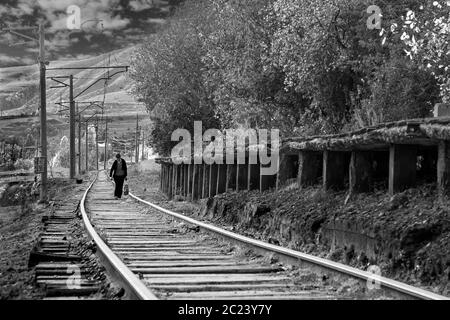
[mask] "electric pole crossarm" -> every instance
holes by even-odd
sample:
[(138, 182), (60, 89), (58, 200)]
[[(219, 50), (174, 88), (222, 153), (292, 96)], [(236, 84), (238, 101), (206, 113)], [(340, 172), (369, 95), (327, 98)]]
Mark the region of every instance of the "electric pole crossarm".
[(41, 41), (37, 38), (34, 38), (22, 33), (15, 31), (18, 30), (24, 30), (22, 31), (29, 30), (38, 30), (38, 28), (34, 27), (10, 27), (1, 29), (2, 31), (6, 31), (10, 33), (23, 38), (31, 41), (34, 43), (38, 43)]
[(109, 66), (105, 67), (70, 67), (52, 68), (51, 68), (46, 69), (50, 71), (57, 70), (84, 70), (103, 69), (112, 69), (125, 68), (125, 71), (128, 71), (129, 66)]
[[(60, 86), (54, 86), (50, 87), (51, 89), (58, 88), (62, 88), (69, 87), (70, 85), (65, 83), (65, 82), (58, 80), (58, 78), (63, 78), (61, 77), (47, 77), (47, 79), (50, 79), (60, 84)], [(69, 78), (71, 77), (66, 77)]]
[(75, 98), (78, 98), (80, 96), (92, 87), (99, 82), (103, 80), (110, 80), (116, 75), (120, 73), (123, 73), (127, 71), (119, 71), (107, 77), (102, 77), (98, 79), (92, 83), (87, 87), (75, 96)]

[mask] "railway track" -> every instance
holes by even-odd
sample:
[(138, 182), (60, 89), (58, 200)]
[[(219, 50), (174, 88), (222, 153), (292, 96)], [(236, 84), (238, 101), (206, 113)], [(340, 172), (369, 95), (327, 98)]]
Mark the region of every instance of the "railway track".
[(29, 267), (35, 267), (36, 284), (44, 287), (45, 299), (64, 299), (99, 299), (101, 290), (105, 276), (98, 272), (95, 256), (89, 258), (90, 249), (83, 246), (81, 242), (83, 233), (83, 229), (79, 222), (78, 207), (84, 188), (78, 188), (68, 197), (55, 201), (51, 206), (49, 214), (43, 217), (44, 229), (30, 255), (29, 260)]
[[(80, 205), (87, 231), (98, 247), (97, 251), (106, 268), (124, 288), (130, 298), (145, 299), (315, 299), (328, 299), (355, 298), (339, 291), (339, 285), (316, 274), (331, 271), (348, 278), (371, 281), (375, 275), (336, 263), (244, 237), (164, 209), (131, 195), (135, 199), (121, 200), (114, 200), (112, 196), (112, 187), (106, 175), (103, 171), (86, 192)], [(388, 279), (379, 277), (377, 281), (382, 287), (403, 296), (422, 299), (443, 299), (444, 297)], [(292, 269), (269, 259), (248, 255), (246, 250), (240, 250), (229, 243), (235, 243), (249, 247), (258, 252), (270, 253), (285, 261), (303, 264), (313, 268)], [(199, 232), (200, 228), (214, 235)], [(216, 238), (225, 238), (225, 242)]]

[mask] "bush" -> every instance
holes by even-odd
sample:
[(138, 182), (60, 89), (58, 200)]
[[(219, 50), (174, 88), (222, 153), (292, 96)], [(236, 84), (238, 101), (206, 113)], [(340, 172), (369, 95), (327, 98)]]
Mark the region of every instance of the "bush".
[(412, 62), (408, 61), (403, 58), (389, 60), (374, 73), (369, 85), (371, 94), (369, 98), (362, 100), (360, 107), (355, 108), (354, 117), (354, 122), (357, 127), (361, 127), (374, 125), (385, 122), (397, 121), (403, 119), (422, 118), (431, 116), (435, 104), (440, 100), (439, 95), (439, 86), (433, 75), (428, 71), (421, 68)]
[(33, 169), (34, 165), (33, 161), (28, 159), (18, 159), (14, 164), (14, 168), (17, 170), (25, 170), (30, 171)]

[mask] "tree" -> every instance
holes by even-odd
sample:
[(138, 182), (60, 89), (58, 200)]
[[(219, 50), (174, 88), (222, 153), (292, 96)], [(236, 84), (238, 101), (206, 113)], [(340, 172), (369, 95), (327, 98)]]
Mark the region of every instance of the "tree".
[[(226, 129), (235, 127), (280, 128), (282, 136), (333, 133), (408, 117), (426, 117), (445, 91), (448, 80), (448, 45), (446, 40), (448, 23), (436, 10), (440, 6), (430, 5), (421, 7), (422, 0), (376, 1), (382, 10), (383, 30), (367, 28), (369, 1), (360, 0), (188, 0), (175, 13), (164, 30), (150, 37), (148, 42), (136, 51), (132, 64), (131, 77), (134, 82), (134, 93), (139, 100), (145, 102), (153, 122), (149, 141), (158, 153), (168, 155), (176, 142), (170, 141), (172, 132), (181, 127), (193, 133), (193, 121), (202, 120), (205, 129), (212, 128)], [(421, 46), (414, 47), (414, 40), (406, 41), (405, 28), (419, 34), (414, 37)], [(423, 15), (410, 16), (416, 10), (423, 10)], [(426, 17), (433, 19), (427, 24)]]
[[(417, 61), (406, 64), (407, 57), (402, 44), (398, 42), (399, 37), (381, 38), (379, 30), (367, 28), (367, 2), (362, 0), (309, 0), (305, 1), (295, 0), (276, 0), (273, 5), (272, 13), (268, 16), (268, 21), (274, 25), (274, 31), (270, 57), (273, 63), (283, 68), (286, 73), (285, 86), (306, 91), (312, 100), (308, 113), (316, 124), (319, 132), (336, 132), (364, 125), (373, 124), (388, 118), (394, 120), (410, 115), (424, 115), (429, 113), (431, 103), (435, 102), (435, 91), (431, 88), (409, 97), (414, 109), (420, 104), (423, 110), (409, 110), (404, 113), (395, 113), (391, 111), (389, 118), (384, 116), (386, 105), (381, 90), (387, 87), (385, 82), (381, 87), (378, 82), (387, 77), (394, 80), (389, 74), (399, 68), (407, 68), (401, 75), (409, 77), (404, 83), (410, 83), (419, 79), (429, 79)], [(377, 1), (383, 12), (383, 25), (391, 25), (405, 14), (408, 8), (419, 8), (421, 1), (415, 0), (401, 0), (393, 3), (388, 1)], [(397, 85), (395, 94), (404, 97), (413, 92), (405, 85)], [(363, 121), (363, 115), (371, 117)], [(394, 109), (395, 104), (388, 107)]]
[(450, 71), (449, 67), (450, 59), (450, 49), (449, 45), (450, 29), (450, 1), (446, 0), (438, 1), (427, 1), (413, 7), (408, 8), (406, 15), (402, 16), (396, 21), (392, 22), (389, 29), (382, 31), (386, 31), (385, 38), (400, 38), (400, 43), (404, 45), (403, 49), (409, 58), (428, 70), (435, 77), (439, 84), (442, 99), (447, 102), (450, 101)]
[[(201, 58), (204, 54), (201, 39), (204, 35), (209, 33), (209, 24), (212, 18), (208, 15), (209, 1), (187, 1), (176, 12), (164, 30), (149, 39), (147, 43), (137, 50), (132, 60), (131, 76), (135, 84), (133, 91), (135, 95), (145, 103), (151, 117), (155, 124), (151, 134), (153, 141), (158, 141), (155, 147), (158, 153), (167, 155), (176, 143), (171, 141), (171, 133), (176, 129), (181, 128), (188, 129), (193, 133), (193, 122), (202, 120), (205, 127), (218, 127), (218, 122), (214, 115), (214, 104), (209, 95), (202, 79), (204, 65)], [(158, 123), (165, 124), (159, 127)]]
[(265, 18), (268, 8), (266, 0), (215, 0), (210, 13), (215, 16), (211, 32), (203, 40), (206, 51), (204, 59), (206, 70), (204, 76), (205, 82), (213, 97), (216, 107), (216, 113), (221, 122), (222, 128), (239, 127), (268, 128), (279, 128), (283, 134), (292, 134), (292, 128), (298, 126), (299, 120), (307, 102), (303, 95), (292, 90), (286, 90), (283, 83), (285, 75), (281, 69), (264, 62), (270, 42), (270, 31), (265, 24)]

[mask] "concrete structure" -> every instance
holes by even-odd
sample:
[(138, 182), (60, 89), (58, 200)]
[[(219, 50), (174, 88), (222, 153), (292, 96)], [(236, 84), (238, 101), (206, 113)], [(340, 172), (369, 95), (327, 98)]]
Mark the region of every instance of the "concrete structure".
[(352, 193), (371, 192), (376, 184), (378, 189), (384, 187), (391, 195), (424, 182), (435, 182), (440, 197), (450, 195), (450, 118), (433, 118), (403, 121), (385, 124), (344, 134), (303, 138), (297, 137), (284, 140), (280, 150), (279, 170), (274, 176), (261, 175), (262, 164), (186, 164), (174, 165), (171, 159), (158, 159), (161, 166), (161, 190), (170, 197), (180, 195), (194, 200), (211, 197), (229, 191), (258, 190), (262, 192), (275, 188), (279, 189), (296, 183), (299, 188), (322, 185), (324, 190), (346, 191)]

